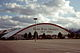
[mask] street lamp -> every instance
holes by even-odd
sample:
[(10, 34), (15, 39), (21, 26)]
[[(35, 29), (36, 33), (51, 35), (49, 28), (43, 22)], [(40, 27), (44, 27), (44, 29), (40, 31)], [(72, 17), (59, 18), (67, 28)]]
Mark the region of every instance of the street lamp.
[[(36, 31), (36, 26), (37, 28), (36, 24), (37, 18), (33, 18), (35, 22), (35, 33)], [(35, 41), (36, 43), (37, 35), (37, 34), (35, 34)]]

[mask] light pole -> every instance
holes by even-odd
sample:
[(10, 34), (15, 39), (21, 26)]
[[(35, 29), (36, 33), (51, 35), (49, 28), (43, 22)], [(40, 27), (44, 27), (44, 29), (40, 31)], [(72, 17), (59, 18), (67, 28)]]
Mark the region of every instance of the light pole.
[[(36, 26), (37, 28), (36, 24), (37, 18), (33, 18), (35, 22), (35, 34), (36, 32)], [(35, 36), (35, 43), (37, 39), (37, 34), (33, 35)]]

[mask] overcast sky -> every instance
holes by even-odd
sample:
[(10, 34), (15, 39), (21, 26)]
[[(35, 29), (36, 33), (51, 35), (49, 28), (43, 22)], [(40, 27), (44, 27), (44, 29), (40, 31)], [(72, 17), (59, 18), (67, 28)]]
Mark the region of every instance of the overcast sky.
[(15, 27), (26, 27), (32, 24), (34, 24), (34, 22), (33, 18), (37, 17), (38, 19), (37, 23), (51, 23), (59, 25), (65, 28), (75, 28), (80, 29), (80, 0), (0, 0), (0, 29), (17, 28)]

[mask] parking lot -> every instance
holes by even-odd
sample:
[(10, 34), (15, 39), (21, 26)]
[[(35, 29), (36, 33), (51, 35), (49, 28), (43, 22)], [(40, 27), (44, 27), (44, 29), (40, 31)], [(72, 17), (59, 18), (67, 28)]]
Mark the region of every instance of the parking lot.
[(53, 39), (51, 40), (38, 40), (37, 39), (36, 44), (34, 40), (0, 40), (0, 53), (80, 53), (80, 39)]

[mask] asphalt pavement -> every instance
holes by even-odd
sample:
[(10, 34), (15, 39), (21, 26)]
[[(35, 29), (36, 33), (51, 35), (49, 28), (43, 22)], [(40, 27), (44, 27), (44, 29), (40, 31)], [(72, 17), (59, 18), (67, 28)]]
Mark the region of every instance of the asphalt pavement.
[(0, 53), (80, 53), (80, 39), (55, 39), (51, 40), (37, 40), (36, 42), (33, 40), (0, 40)]

